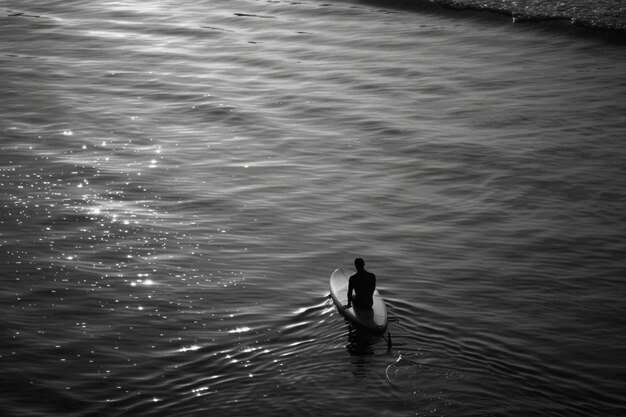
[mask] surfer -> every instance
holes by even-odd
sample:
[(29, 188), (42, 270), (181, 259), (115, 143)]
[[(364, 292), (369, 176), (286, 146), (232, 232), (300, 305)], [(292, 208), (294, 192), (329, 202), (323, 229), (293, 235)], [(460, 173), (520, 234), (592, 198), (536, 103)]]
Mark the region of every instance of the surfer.
[[(370, 309), (373, 304), (373, 295), (376, 285), (376, 278), (374, 274), (365, 270), (364, 265), (364, 260), (360, 258), (356, 258), (354, 262), (357, 272), (349, 278), (348, 293), (348, 305), (344, 308), (350, 308), (353, 301), (356, 308), (361, 308)], [(352, 295), (353, 290), (355, 292), (354, 301)]]

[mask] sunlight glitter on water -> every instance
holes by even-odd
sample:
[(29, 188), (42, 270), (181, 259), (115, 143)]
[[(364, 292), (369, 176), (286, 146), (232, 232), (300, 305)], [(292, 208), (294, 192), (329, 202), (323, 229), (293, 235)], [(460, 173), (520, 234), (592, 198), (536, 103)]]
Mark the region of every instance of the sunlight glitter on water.
[(244, 326), (245, 327), (240, 327), (233, 329), (229, 330), (228, 333), (244, 333), (248, 332), (252, 330), (250, 327)]
[(188, 352), (193, 352), (198, 350), (202, 347), (197, 345), (193, 345), (188, 347), (183, 347), (177, 350), (177, 352), (185, 353)]

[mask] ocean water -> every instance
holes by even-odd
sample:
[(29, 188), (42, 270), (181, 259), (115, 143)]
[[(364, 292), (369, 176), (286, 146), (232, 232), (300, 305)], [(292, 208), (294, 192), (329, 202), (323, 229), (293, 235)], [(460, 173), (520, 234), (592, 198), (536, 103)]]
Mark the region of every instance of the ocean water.
[(613, 30), (623, 32), (626, 28), (626, 3), (622, 0), (596, 0), (586, 1), (576, 0), (548, 1), (540, 0), (420, 0), (403, 0), (410, 4), (425, 5), (424, 1), (437, 5), (462, 10), (468, 9), (486, 11), (512, 16), (516, 22), (541, 21), (568, 21), (572, 24), (592, 29)]
[[(198, 1), (0, 2), (0, 407), (3, 416), (354, 416), (617, 416), (626, 414), (626, 282), (626, 118), (626, 67), (623, 2), (450, 2), (441, 8), (432, 2), (203, 0)], [(350, 268), (356, 256), (363, 257), (388, 305), (391, 342), (350, 328), (331, 304), (328, 277), (336, 267)]]

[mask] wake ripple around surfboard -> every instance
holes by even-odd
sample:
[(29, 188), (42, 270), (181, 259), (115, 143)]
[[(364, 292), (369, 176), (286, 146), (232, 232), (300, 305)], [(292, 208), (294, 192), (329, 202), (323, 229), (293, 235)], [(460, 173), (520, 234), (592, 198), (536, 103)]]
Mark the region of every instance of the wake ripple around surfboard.
[(386, 372), (387, 379), (393, 384), (401, 387), (407, 385), (413, 385), (413, 382), (418, 382), (426, 378), (457, 379), (466, 377), (467, 375), (450, 367), (450, 364), (445, 364), (443, 360), (439, 358), (420, 358), (413, 355), (407, 358), (400, 355), (396, 361), (387, 367)]

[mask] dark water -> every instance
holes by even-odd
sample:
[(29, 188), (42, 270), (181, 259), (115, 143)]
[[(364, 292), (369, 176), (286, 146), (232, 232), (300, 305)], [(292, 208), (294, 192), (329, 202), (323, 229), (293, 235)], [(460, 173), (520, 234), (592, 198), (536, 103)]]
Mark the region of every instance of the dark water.
[[(0, 408), (6, 416), (158, 415), (615, 416), (626, 413), (625, 309), (626, 165), (626, 57), (623, 46), (593, 31), (539, 24), (522, 24), (470, 14), (368, 2), (260, 2), (239, 0), (203, 2), (1, 3), (0, 30), (0, 276), (1, 386)], [(387, 303), (393, 343), (349, 329), (328, 298), (328, 277), (335, 267), (351, 268), (355, 256), (364, 257)]]

